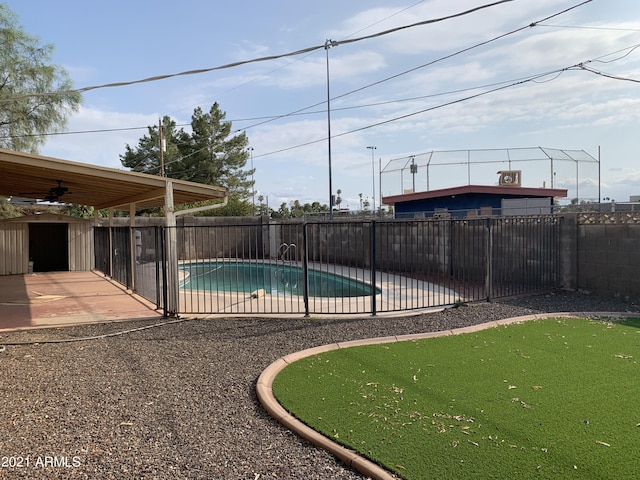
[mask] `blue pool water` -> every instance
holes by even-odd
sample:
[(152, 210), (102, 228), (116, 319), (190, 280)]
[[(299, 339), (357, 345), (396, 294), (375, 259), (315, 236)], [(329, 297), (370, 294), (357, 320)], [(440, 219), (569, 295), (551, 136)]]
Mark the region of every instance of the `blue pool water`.
[[(182, 264), (179, 268), (187, 274), (181, 287), (185, 289), (250, 293), (262, 288), (268, 294), (284, 293), (294, 295), (303, 295), (303, 270), (299, 267), (292, 265), (243, 262), (199, 262)], [(309, 297), (354, 297), (371, 295), (371, 286), (363, 282), (334, 274), (309, 269)], [(376, 289), (376, 293), (380, 293), (380, 289)]]

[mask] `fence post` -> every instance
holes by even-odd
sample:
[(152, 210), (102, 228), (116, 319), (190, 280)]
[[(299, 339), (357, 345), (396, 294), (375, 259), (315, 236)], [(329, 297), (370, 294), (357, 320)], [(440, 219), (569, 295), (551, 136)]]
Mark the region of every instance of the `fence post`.
[(372, 219), (371, 223), (370, 234), (370, 238), (371, 262), (370, 260), (371, 268), (370, 280), (371, 282), (371, 304), (372, 316), (375, 316), (377, 312), (376, 297), (376, 221)]
[(309, 309), (309, 291), (308, 287), (309, 283), (308, 272), (308, 225), (305, 221), (303, 224), (303, 238), (302, 236), (303, 243), (302, 247), (303, 247), (302, 263), (303, 273), (303, 295), (304, 303), (305, 317), (309, 317), (310, 314)]
[(160, 227), (158, 233), (159, 237), (158, 238), (160, 246), (160, 261), (162, 277), (162, 297), (163, 315), (165, 318), (169, 316), (168, 303), (168, 282), (167, 267), (166, 240), (167, 238), (166, 227)]
[(486, 297), (488, 302), (491, 302), (492, 298), (492, 281), (493, 265), (492, 230), (492, 219), (487, 217), (486, 222), (486, 250), (485, 254), (486, 262), (485, 279), (485, 283)]

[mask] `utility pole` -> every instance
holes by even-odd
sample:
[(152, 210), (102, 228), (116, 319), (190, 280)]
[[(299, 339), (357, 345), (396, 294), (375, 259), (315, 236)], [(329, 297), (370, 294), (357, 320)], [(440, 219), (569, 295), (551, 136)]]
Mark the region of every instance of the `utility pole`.
[(161, 117), (159, 120), (159, 148), (160, 170), (160, 176), (165, 177), (164, 162), (164, 154), (165, 146), (163, 136), (163, 122)]
[(249, 147), (248, 149), (250, 153), (251, 164), (252, 178), (252, 189), (253, 205), (255, 208), (255, 187), (254, 172), (253, 153), (254, 149), (253, 147)]

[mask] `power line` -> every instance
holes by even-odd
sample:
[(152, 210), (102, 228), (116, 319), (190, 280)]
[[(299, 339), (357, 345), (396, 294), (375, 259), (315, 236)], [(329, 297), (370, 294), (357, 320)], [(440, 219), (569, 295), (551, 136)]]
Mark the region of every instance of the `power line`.
[[(598, 71), (587, 67), (586, 64), (599, 60), (588, 60), (583, 62), (559, 69), (537, 74), (510, 82), (505, 85), (506, 82), (498, 82), (489, 86), (500, 85), (495, 88), (448, 102), (378, 122), (337, 134), (332, 136), (332, 138), (337, 138), (408, 118), (417, 115), (463, 102), (513, 87), (532, 82), (541, 83), (537, 80), (551, 75), (556, 75), (550, 81), (557, 79), (565, 72), (575, 70), (583, 70), (612, 79), (640, 83), (640, 80), (608, 74), (604, 72)], [(326, 141), (326, 137), (315, 140), (254, 156), (253, 158), (264, 157), (284, 152)], [(632, 47), (632, 51), (639, 47), (640, 45), (636, 45)], [(464, 89), (462, 91), (475, 89), (483, 87), (474, 87), (476, 88)], [(612, 54), (608, 54), (598, 58), (607, 56)]]
[[(519, 28), (430, 62), (357, 89), (333, 98), (341, 98), (417, 70), (487, 44), (529, 28), (536, 26), (540, 23), (591, 2), (593, 0), (587, 0), (540, 20)], [(364, 130), (439, 108), (462, 102), (503, 89), (533, 81), (553, 73), (559, 76), (566, 70), (571, 68), (564, 69), (519, 80), (506, 85), (473, 95), (415, 112), (379, 122), (363, 127), (336, 135), (338, 137)], [(336, 42), (336, 44), (353, 42), (385, 35), (396, 31), (463, 15), (485, 8), (514, 0), (504, 0), (469, 10), (461, 13), (438, 19), (421, 22), (389, 30), (364, 37)], [(315, 104), (284, 115), (280, 115), (242, 129), (245, 130), (282, 118), (299, 114), (306, 110), (325, 103), (320, 102)], [(472, 90), (507, 83), (506, 82), (499, 83), (461, 90), (396, 101), (406, 101)], [(258, 158), (298, 148), (322, 141), (327, 139), (320, 139), (302, 144), (259, 155)], [(79, 132), (70, 132), (61, 134), (84, 133), (99, 133), (109, 131), (119, 131), (150, 128), (146, 127), (134, 127), (118, 129), (108, 129)], [(579, 67), (594, 73), (622, 80), (636, 81), (635, 80), (616, 77), (584, 67), (584, 64), (579, 64), (573, 67)], [(143, 82), (137, 81), (135, 82), (124, 82), (120, 84), (112, 84), (94, 87), (87, 87), (79, 90), (85, 91), (89, 89), (123, 85)], [(343, 109), (358, 108), (383, 104), (394, 103), (395, 101), (352, 107), (346, 107)], [(213, 69), (205, 69), (191, 72), (183, 72), (183, 74), (201, 73)], [(159, 76), (142, 81), (151, 81), (155, 79), (169, 78), (169, 76)], [(298, 53), (294, 52), (283, 56), (290, 56)], [(261, 61), (270, 57), (253, 60)], [(251, 61), (237, 63), (239, 64), (252, 62)], [(324, 48), (324, 46), (311, 48)], [(181, 160), (185, 157), (173, 161)], [(176, 74), (171, 76), (182, 75)], [(224, 67), (216, 67), (216, 69)]]
[[(463, 49), (429, 62), (367, 85), (332, 98), (331, 100), (342, 98), (387, 81), (426, 67), (495, 41), (529, 28), (540, 25), (544, 21), (553, 18), (592, 1), (588, 0), (583, 2), (524, 26), (497, 36), (485, 41)], [(389, 104), (423, 99), (475, 90), (524, 80), (525, 82), (532, 81), (538, 83), (542, 83), (528, 77), (524, 77), (520, 79), (516, 79), (451, 91), (403, 99), (346, 107), (335, 108), (336, 111), (342, 111), (360, 108), (364, 108)], [(303, 113), (307, 110), (316, 106), (323, 105), (327, 101), (322, 101), (315, 104), (284, 114), (272, 116), (230, 120), (230, 121), (235, 122), (255, 120), (265, 120), (260, 122), (238, 130), (236, 131), (244, 131), (280, 119), (292, 116), (307, 115), (319, 113), (323, 113), (323, 111), (314, 111)], [(610, 63), (630, 55), (635, 49), (640, 47), (640, 45), (634, 45), (599, 57), (592, 61), (598, 61), (604, 63)], [(44, 135), (65, 135), (74, 134), (97, 133), (143, 129), (147, 129), (150, 127), (146, 126), (144, 127), (137, 127), (66, 132), (54, 133)], [(599, 59), (621, 52), (629, 50), (625, 55), (606, 62)], [(301, 146), (306, 146), (307, 144), (291, 147), (292, 148), (297, 148)], [(191, 124), (179, 124), (178, 126), (188, 126)], [(270, 153), (256, 156), (259, 157), (272, 154)], [(419, 2), (407, 8), (408, 9), (422, 2)], [(8, 136), (3, 138), (12, 138), (18, 136)], [(556, 78), (544, 81), (548, 83)], [(557, 76), (561, 75), (564, 71), (560, 71)], [(34, 136), (32, 134), (22, 135), (23, 136)], [(278, 150), (275, 154), (283, 150)]]
[[(636, 44), (636, 45), (622, 49), (616, 51), (599, 57), (593, 60), (601, 63), (612, 63), (628, 56), (635, 50), (640, 47), (640, 44)], [(628, 50), (630, 50), (626, 53), (616, 58), (606, 61), (600, 59), (622, 52)]]
[[(260, 79), (268, 77), (278, 71), (285, 69), (309, 56), (314, 52), (309, 52), (309, 53), (288, 63), (256, 77), (227, 89), (218, 94), (213, 98), (217, 98), (224, 95), (229, 92), (233, 91), (246, 86)], [(354, 35), (374, 26), (408, 10), (425, 1), (426, 0), (419, 0), (419, 1), (379, 20), (349, 35), (344, 38), (349, 38)], [(176, 111), (180, 111), (189, 107), (185, 107)]]
[[(130, 127), (114, 128), (76, 131), (60, 132), (55, 132), (39, 134), (16, 134), (0, 136), (0, 139), (11, 138), (39, 137), (83, 134), (102, 133), (108, 133), (124, 131), (143, 130), (147, 130), (151, 127), (147, 125), (148, 126)], [(176, 124), (176, 127), (190, 126), (190, 124)]]
[[(543, 19), (518, 28), (502, 34), (485, 41), (478, 43), (437, 59), (386, 78), (332, 98), (331, 100), (342, 98), (352, 94), (426, 67), (496, 41), (524, 30), (536, 26), (545, 21), (563, 14), (591, 2), (593, 0), (587, 0), (573, 6), (548, 16)], [(461, 89), (453, 91), (403, 99), (349, 107), (335, 108), (336, 111), (348, 110), (358, 108), (363, 108), (388, 104), (441, 96), (484, 88), (507, 84), (507, 87), (516, 85), (520, 82), (526, 83), (530, 81), (540, 83), (536, 79), (549, 75), (551, 73), (536, 75), (532, 78), (528, 77)], [(265, 120), (235, 131), (245, 131), (252, 128), (284, 118), (292, 116), (305, 115), (324, 112), (316, 111), (302, 113), (309, 109), (326, 103), (326, 101), (322, 101), (286, 114), (248, 119), (241, 119), (233, 120), (234, 122), (250, 120)], [(302, 147), (325, 140), (326, 138), (286, 148), (272, 152), (258, 155), (255, 158), (266, 156)], [(113, 131), (141, 129), (147, 129), (150, 127), (135, 127), (119, 129), (109, 129), (75, 132), (67, 132), (58, 134), (89, 133), (97, 133)], [(501, 89), (499, 88), (493, 90), (444, 104), (433, 108), (438, 108), (470, 99)], [(623, 58), (628, 55), (640, 45), (636, 45), (601, 56), (597, 58), (602, 58), (627, 50), (631, 47), (631, 50), (619, 58)], [(344, 135), (389, 122), (388, 121), (380, 123), (349, 132), (346, 132), (337, 136)], [(557, 74), (556, 78), (544, 81), (546, 82), (552, 81), (563, 73), (564, 69), (552, 72)], [(424, 113), (430, 109), (426, 109), (409, 115)], [(190, 124), (175, 125), (178, 126), (189, 126)], [(406, 117), (399, 117), (395, 120), (398, 120)], [(376, 37), (381, 34), (375, 34)], [(597, 59), (593, 61), (602, 61)]]
[[(218, 95), (223, 95), (228, 92), (245, 86), (261, 78), (266, 77), (279, 70), (284, 69), (297, 62), (311, 55), (313, 51), (289, 63), (251, 80), (235, 86)], [(348, 36), (348, 38), (364, 30), (384, 21), (405, 11), (410, 9), (419, 4), (425, 1), (421, 0), (393, 14), (383, 18), (372, 24)], [(270, 117), (258, 118), (251, 120), (265, 120), (272, 121), (278, 118), (271, 116)], [(302, 115), (303, 111), (314, 107), (305, 107), (305, 108), (289, 115)], [(138, 165), (146, 159), (141, 158)], [(316, 106), (325, 103), (321, 101), (319, 104), (313, 105)], [(238, 120), (229, 120), (232, 122), (236, 122)], [(177, 161), (176, 159), (169, 164)]]
[(640, 29), (627, 28), (613, 27), (589, 26), (587, 25), (583, 26), (565, 25), (559, 25), (543, 24), (541, 23), (536, 26), (553, 28), (566, 29), (575, 29), (598, 30), (623, 31), (640, 32)]
[[(640, 80), (612, 75), (586, 67), (587, 64), (598, 60), (589, 60), (577, 64), (547, 72), (533, 75), (529, 77), (479, 93), (427, 108), (371, 124), (334, 135), (333, 138), (337, 138), (379, 126), (408, 118), (417, 115), (463, 102), (513, 87), (532, 82), (540, 83), (538, 79), (551, 75), (555, 75), (555, 77), (549, 81), (554, 80), (561, 76), (564, 72), (575, 70), (582, 70), (616, 80), (628, 81), (640, 84)], [(284, 152), (321, 142), (326, 140), (326, 138), (322, 138), (303, 143), (298, 145), (277, 150), (259, 155), (256, 157), (262, 157)], [(633, 46), (634, 49), (639, 46)]]
[[(548, 72), (543, 74), (539, 74), (527, 79), (518, 81), (483, 92), (427, 108), (371, 124), (334, 135), (333, 138), (337, 138), (400, 120), (431, 111), (467, 101), (473, 99), (508, 88), (530, 82), (550, 74), (561, 72), (567, 69), (561, 69), (552, 72)], [(327, 138), (321, 138), (290, 147), (288, 147), (270, 152), (255, 156), (254, 158), (269, 156), (275, 154), (284, 152), (322, 142)]]
[[(91, 87), (86, 87), (68, 92), (69, 93), (75, 92), (80, 93), (99, 88), (116, 87), (160, 80), (177, 76), (203, 73), (224, 68), (229, 68), (245, 64), (250, 63), (281, 58), (312, 52), (321, 48), (326, 48), (326, 44), (309, 48), (290, 53), (276, 56), (264, 57), (248, 61), (238, 62), (214, 68), (188, 71), (177, 74), (163, 75), (131, 82), (123, 82)], [(469, 14), (487, 8), (512, 1), (514, 0), (501, 0), (487, 4), (454, 14), (434, 19), (427, 20), (404, 26), (398, 27), (366, 36), (353, 39), (348, 39), (332, 42), (333, 46), (344, 44), (351, 43), (383, 36), (398, 31), (423, 25), (435, 23)], [(304, 108), (293, 113), (300, 112), (324, 103), (325, 102), (321, 102), (312, 106)], [(181, 160), (187, 157), (181, 157), (169, 163), (173, 163)], [(261, 122), (248, 128), (252, 128), (267, 122)], [(141, 157), (140, 162), (146, 160)], [(54, 93), (40, 95), (53, 95)], [(28, 96), (37, 96), (35, 95), (25, 95)], [(274, 121), (276, 118), (268, 121)], [(192, 152), (193, 155), (198, 152)], [(13, 97), (17, 99), (21, 97)]]
[[(332, 108), (333, 111), (346, 111), (407, 102), (439, 97), (501, 85), (529, 78), (530, 77), (521, 77), (519, 78), (448, 91), (412, 97), (349, 106)], [(116, 132), (120, 131), (143, 130), (148, 130), (150, 126), (104, 129), (88, 130), (64, 132), (58, 132), (43, 134), (27, 134), (0, 136), (0, 138), (16, 138), (36, 136), (51, 136)], [(323, 110), (304, 111), (307, 109), (327, 102), (321, 102), (314, 105), (291, 113), (258, 117), (230, 119), (229, 122), (233, 123), (262, 120), (272, 121), (286, 117), (301, 116), (327, 113)], [(184, 124), (176, 124), (176, 127), (190, 126), (192, 124), (186, 123)], [(242, 128), (235, 131), (243, 131), (247, 128)]]
[(453, 53), (405, 71), (393, 76), (389, 77), (336, 97), (332, 98), (332, 100), (338, 99), (344, 96), (349, 95), (380, 84), (399, 77), (417, 70), (423, 68), (427, 67), (470, 51), (527, 29), (535, 27), (539, 23), (561, 15), (591, 2), (593, 0), (587, 0), (578, 4), (546, 17), (541, 20), (529, 24), (525, 26), (520, 27), (487, 40), (457, 51)]
[[(325, 44), (314, 46), (283, 54), (261, 57), (249, 60), (235, 62), (214, 67), (190, 70), (172, 74), (159, 75), (137, 80), (119, 82), (90, 86), (59, 92), (46, 92), (26, 94), (0, 99), (0, 104), (24, 98), (54, 96), (81, 93), (98, 89), (128, 86), (137, 84), (146, 83), (177, 77), (194, 75), (241, 66), (247, 64), (267, 61), (296, 56), (326, 48)], [(492, 3), (486, 4), (457, 13), (433, 19), (426, 20), (403, 26), (397, 27), (373, 34), (361, 37), (333, 42), (333, 46), (358, 42), (383, 36), (400, 31), (416, 27), (437, 23), (466, 15), (501, 4), (511, 2), (515, 0), (499, 0)], [(587, 3), (593, 0), (587, 0), (582, 3)]]
[[(480, 47), (514, 34), (533, 27), (540, 23), (561, 15), (591, 2), (593, 0), (587, 0), (580, 3), (548, 16), (542, 19), (502, 34), (485, 41), (478, 43), (437, 59), (380, 80), (331, 98), (330, 100), (333, 101), (364, 90), (381, 84), (390, 80), (395, 79), (418, 70), (452, 58)], [(326, 101), (322, 101), (315, 104), (297, 110), (288, 114), (284, 114), (280, 116), (245, 127), (244, 131), (286, 117), (297, 114), (303, 111), (326, 103)]]
[(575, 67), (593, 73), (597, 75), (616, 80), (625, 81), (636, 83), (640, 83), (640, 79), (629, 78), (611, 74), (586, 67), (585, 65), (580, 65), (579, 67)]

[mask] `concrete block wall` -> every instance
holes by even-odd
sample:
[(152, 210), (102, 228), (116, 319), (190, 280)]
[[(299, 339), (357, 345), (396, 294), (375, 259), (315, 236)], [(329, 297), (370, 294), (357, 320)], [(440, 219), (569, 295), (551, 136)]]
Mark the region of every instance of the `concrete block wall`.
[(246, 217), (242, 219), (225, 217), (185, 217), (182, 223), (183, 228), (178, 229), (179, 249), (178, 256), (179, 260), (188, 260), (235, 257), (256, 258), (263, 254), (262, 226), (258, 217)]
[(627, 297), (633, 299), (640, 299), (640, 215), (630, 212), (617, 212), (615, 213), (589, 213), (577, 214), (576, 229), (576, 288), (595, 293)]

